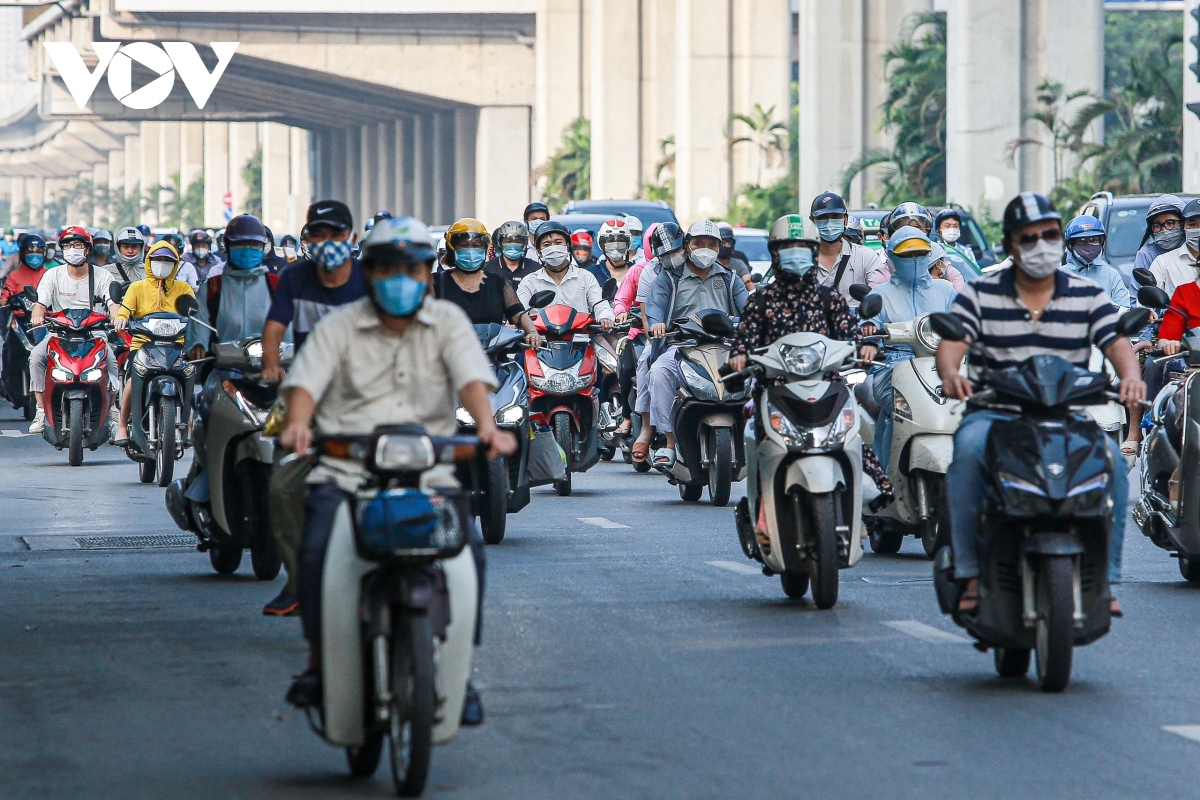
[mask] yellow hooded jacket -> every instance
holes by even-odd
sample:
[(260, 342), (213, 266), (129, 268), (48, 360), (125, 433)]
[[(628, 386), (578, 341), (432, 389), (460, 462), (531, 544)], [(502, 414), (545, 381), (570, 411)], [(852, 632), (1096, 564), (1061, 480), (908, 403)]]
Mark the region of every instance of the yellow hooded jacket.
[[(194, 292), (186, 281), (175, 279), (179, 266), (179, 254), (171, 244), (165, 241), (161, 241), (152, 245), (144, 258), (146, 277), (130, 284), (125, 294), (117, 316), (126, 319), (134, 319), (158, 312), (176, 313), (175, 303), (179, 298), (186, 295), (194, 296)], [(151, 255), (161, 249), (169, 250), (176, 260), (176, 266), (167, 278), (160, 280), (153, 277), (150, 268)], [(148, 341), (145, 337), (135, 336), (132, 341), (131, 350), (136, 350)]]

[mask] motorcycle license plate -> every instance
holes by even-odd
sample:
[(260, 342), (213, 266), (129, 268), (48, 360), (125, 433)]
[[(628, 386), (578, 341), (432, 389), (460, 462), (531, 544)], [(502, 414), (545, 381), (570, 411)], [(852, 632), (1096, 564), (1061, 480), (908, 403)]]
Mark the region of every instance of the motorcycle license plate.
[(572, 342), (577, 343), (587, 343), (591, 341), (591, 337), (586, 334), (574, 334), (572, 338)]

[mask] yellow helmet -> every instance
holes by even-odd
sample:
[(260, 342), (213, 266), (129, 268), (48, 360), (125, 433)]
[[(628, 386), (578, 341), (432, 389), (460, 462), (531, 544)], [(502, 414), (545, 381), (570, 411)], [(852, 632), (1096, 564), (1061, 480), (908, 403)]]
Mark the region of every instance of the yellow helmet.
[(462, 218), (453, 223), (445, 232), (445, 241), (448, 250), (453, 251), (460, 247), (467, 247), (471, 246), (487, 248), (490, 243), (490, 233), (481, 221), (473, 218)]

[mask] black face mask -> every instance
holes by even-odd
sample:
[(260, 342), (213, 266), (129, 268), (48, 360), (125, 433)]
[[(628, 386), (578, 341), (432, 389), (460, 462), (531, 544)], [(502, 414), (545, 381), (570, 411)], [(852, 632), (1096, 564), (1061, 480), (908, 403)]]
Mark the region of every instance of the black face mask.
[(725, 260), (732, 257), (734, 250), (734, 245), (730, 244), (722, 243), (718, 250), (718, 258), (721, 260)]
[(105, 257), (109, 255), (110, 251), (110, 246), (106, 244), (95, 244), (93, 250), (94, 254), (98, 257)]

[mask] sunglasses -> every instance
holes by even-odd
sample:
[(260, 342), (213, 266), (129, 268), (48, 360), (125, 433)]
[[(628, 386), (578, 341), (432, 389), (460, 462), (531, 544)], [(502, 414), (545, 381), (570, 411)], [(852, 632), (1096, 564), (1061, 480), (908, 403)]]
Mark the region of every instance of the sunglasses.
[(1024, 248), (1028, 248), (1036, 244), (1039, 239), (1048, 242), (1056, 242), (1061, 240), (1062, 236), (1062, 231), (1057, 228), (1051, 228), (1038, 233), (1033, 233), (1023, 234), (1018, 237), (1019, 244)]

